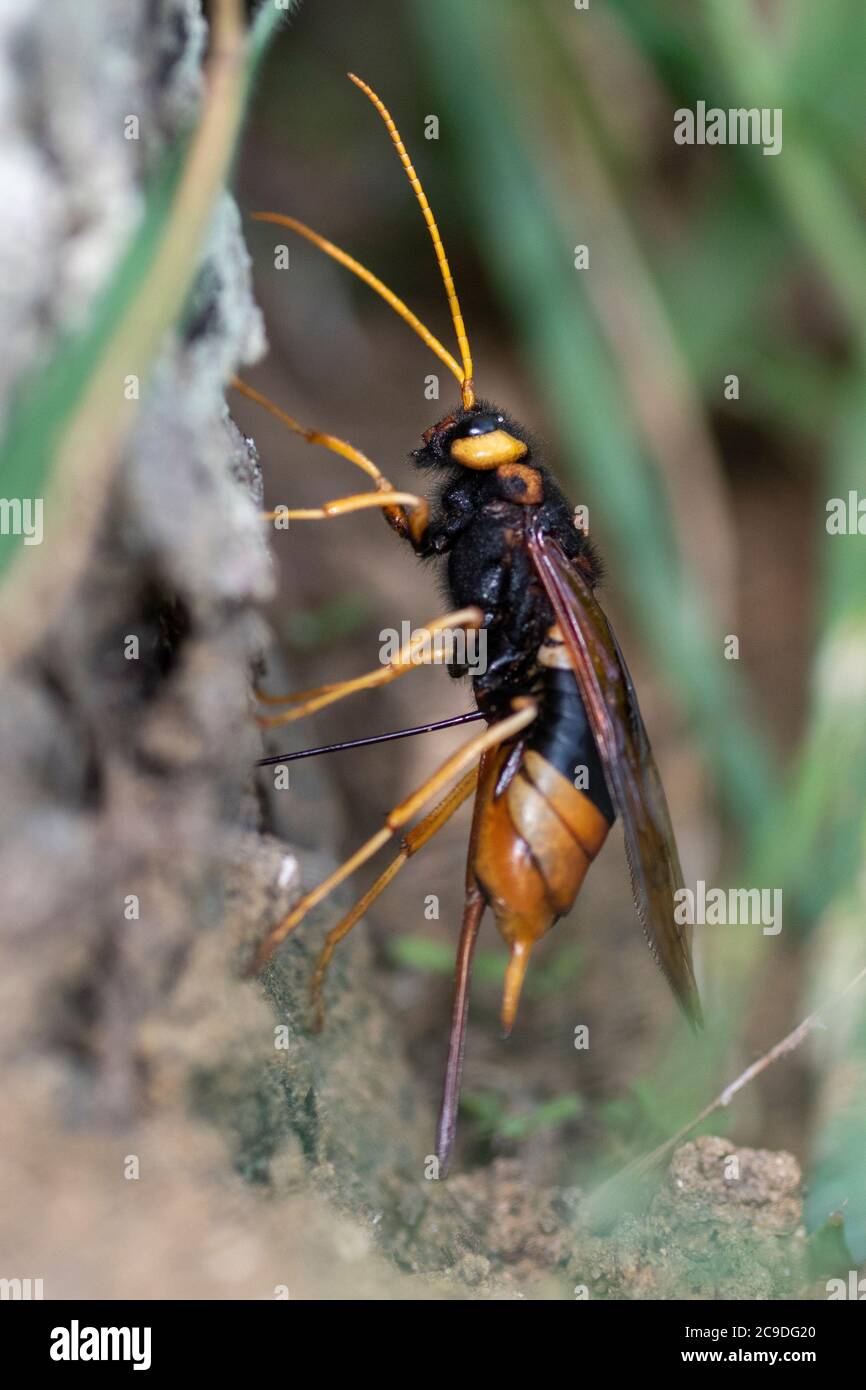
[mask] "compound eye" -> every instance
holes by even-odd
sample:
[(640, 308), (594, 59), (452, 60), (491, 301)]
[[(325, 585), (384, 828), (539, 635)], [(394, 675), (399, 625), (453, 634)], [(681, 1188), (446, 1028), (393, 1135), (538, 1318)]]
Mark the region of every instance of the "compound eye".
[(473, 438), (494, 432), (503, 424), (503, 417), (491, 412), (474, 414), (463, 422), (455, 432), (455, 438)]

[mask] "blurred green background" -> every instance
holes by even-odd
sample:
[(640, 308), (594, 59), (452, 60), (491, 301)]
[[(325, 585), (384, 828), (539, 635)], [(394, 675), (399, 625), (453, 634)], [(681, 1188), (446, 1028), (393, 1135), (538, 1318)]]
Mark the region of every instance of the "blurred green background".
[[(295, 214), (369, 265), (452, 346), (446, 308), (424, 224), (379, 118), (343, 74), (352, 68), (378, 90), (397, 121), (441, 225), (473, 347), (477, 386), (534, 428), (573, 502), (584, 502), (609, 568), (603, 599), (622, 631), (678, 826), (687, 882), (783, 889), (784, 928), (774, 937), (754, 926), (698, 927), (696, 948), (710, 1028), (697, 1045), (680, 1031), (631, 913), (619, 846), (601, 859), (572, 918), (553, 933), (515, 1035), (504, 1049), (494, 1023), (502, 955), (491, 932), (480, 957), (469, 1043), (464, 1162), (523, 1141), (537, 1166), (579, 1180), (604, 1174), (673, 1131), (740, 1070), (852, 977), (863, 958), (866, 641), (866, 537), (827, 535), (826, 501), (866, 487), (866, 241), (863, 236), (865, 10), (859, 1), (615, 0), (580, 11), (568, 0), (392, 0), (369, 7), (336, 0), (304, 4), (268, 52), (237, 172), (241, 207)], [(307, 424), (344, 434), (374, 457), (397, 485), (412, 486), (407, 452), (456, 395), (438, 363), (366, 288), (289, 233), (248, 226), (272, 353), (252, 379)], [(285, 586), (273, 618), (303, 686), (370, 667), (380, 627), (429, 618), (441, 607), (434, 585), (373, 516), (294, 533), (281, 556)], [(850, 1246), (866, 1255), (862, 995), (852, 993), (821, 1040), (781, 1062), (706, 1129), (728, 1128), (740, 1141), (791, 1148), (810, 1173), (813, 1223), (844, 1202)], [(466, 828), (462, 822), (413, 865), (370, 922), (393, 973), (394, 1002), (431, 1094), (438, 1088)], [(346, 810), (346, 850), (457, 741), (448, 735), (332, 761)], [(238, 413), (261, 444), (272, 499), (303, 505), (356, 487), (345, 466), (282, 435), (244, 402)], [(460, 711), (469, 699), (435, 671), (320, 721), (315, 734), (351, 736)], [(677, 146), (673, 112), (697, 104), (783, 108), (783, 151), (771, 158), (753, 146)], [(573, 1051), (573, 1025), (591, 1024), (590, 1053)], [(425, 894), (441, 895), (441, 921), (423, 919)], [(441, 402), (424, 397), (427, 374), (441, 374)], [(290, 271), (274, 268), (275, 243), (290, 245)], [(575, 269), (575, 247), (586, 245), (589, 266)], [(724, 657), (728, 637), (738, 638), (738, 659)]]

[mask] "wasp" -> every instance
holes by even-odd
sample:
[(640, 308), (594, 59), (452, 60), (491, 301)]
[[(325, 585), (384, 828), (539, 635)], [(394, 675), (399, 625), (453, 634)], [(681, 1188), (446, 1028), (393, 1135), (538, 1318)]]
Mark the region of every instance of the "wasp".
[[(471, 675), (476, 710), (463, 718), (483, 719), (485, 728), (443, 763), (436, 773), (389, 813), (382, 828), (339, 868), (304, 896), (262, 942), (254, 964), (260, 969), (314, 906), (399, 833), (400, 851), (369, 890), (328, 934), (314, 970), (312, 993), (317, 1026), (323, 1022), (323, 984), (334, 950), (404, 865), (474, 795), (466, 871), (464, 912), (456, 962), (454, 997), (436, 1152), (445, 1168), (455, 1137), (473, 955), (483, 915), (489, 907), (509, 950), (501, 1013), (505, 1035), (512, 1029), (532, 948), (572, 908), (588, 871), (618, 817), (622, 825), (636, 910), (652, 952), (689, 1020), (698, 1027), (701, 1012), (692, 964), (690, 930), (675, 920), (675, 895), (684, 882), (666, 799), (624, 656), (595, 592), (600, 579), (600, 559), (526, 430), (504, 410), (476, 395), (470, 346), (442, 240), (424, 191), (390, 113), (369, 85), (349, 73), (382, 117), (420, 205), (442, 277), (460, 352), (459, 362), (401, 300), (363, 265), (303, 223), (284, 214), (263, 212), (254, 217), (290, 228), (365, 281), (413, 328), (459, 380), (460, 403), (424, 433), (411, 462), (431, 483), (428, 496), (396, 490), (372, 461), (345, 440), (304, 427), (261, 394), (237, 380), (233, 383), (308, 441), (338, 452), (372, 478), (374, 488), (283, 516), (299, 519), (335, 518), (368, 507), (380, 507), (391, 527), (418, 557), (444, 569), (453, 609), (416, 632), (391, 662), (355, 679), (285, 697), (261, 696), (288, 708), (260, 719), (264, 726), (284, 725), (359, 690), (373, 689), (434, 658), (434, 638), (448, 630), (477, 628), (486, 638), (486, 664)], [(465, 678), (466, 665), (451, 663), (450, 675)], [(431, 800), (436, 804), (410, 829), (405, 829)]]

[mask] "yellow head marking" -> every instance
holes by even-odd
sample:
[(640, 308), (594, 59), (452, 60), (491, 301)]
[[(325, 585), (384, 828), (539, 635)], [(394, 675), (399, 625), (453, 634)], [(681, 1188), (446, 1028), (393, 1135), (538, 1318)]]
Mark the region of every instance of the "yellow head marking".
[(506, 464), (515, 462), (525, 456), (528, 451), (527, 445), (501, 428), (484, 434), (466, 436), (454, 440), (450, 447), (450, 456), (457, 462), (467, 467), (480, 470), (494, 469)]

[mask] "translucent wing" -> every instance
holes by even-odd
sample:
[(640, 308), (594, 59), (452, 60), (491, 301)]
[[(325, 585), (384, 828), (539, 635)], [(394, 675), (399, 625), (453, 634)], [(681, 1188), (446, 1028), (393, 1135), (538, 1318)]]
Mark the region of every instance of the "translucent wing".
[(631, 677), (609, 622), (579, 569), (571, 562), (556, 540), (537, 529), (530, 533), (529, 546), (533, 561), (555, 614), (577, 680), (606, 775), (610, 796), (622, 821), (636, 909), (652, 952), (692, 1025), (701, 1023), (701, 1011), (691, 960), (691, 929), (676, 922), (674, 893), (683, 887), (682, 872), (665, 794), (641, 716)]

